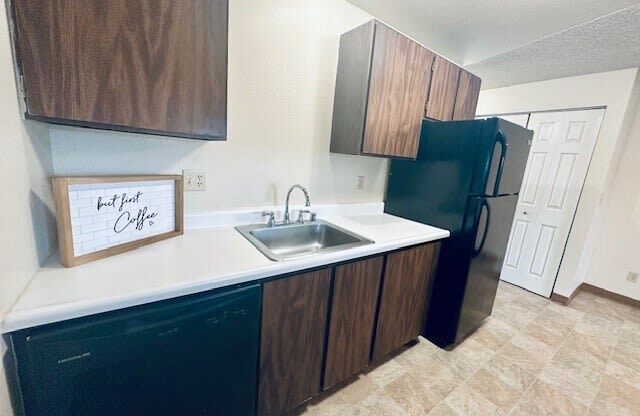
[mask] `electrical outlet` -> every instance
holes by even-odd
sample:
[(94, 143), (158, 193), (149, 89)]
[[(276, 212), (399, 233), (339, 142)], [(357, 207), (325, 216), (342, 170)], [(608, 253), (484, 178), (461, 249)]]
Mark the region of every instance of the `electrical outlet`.
[(365, 181), (365, 176), (358, 176), (357, 181), (357, 190), (362, 190), (364, 189)]
[(636, 284), (638, 281), (639, 274), (636, 272), (629, 272), (626, 279), (629, 282)]
[(199, 170), (188, 170), (183, 170), (184, 186), (184, 191), (206, 191), (206, 172)]

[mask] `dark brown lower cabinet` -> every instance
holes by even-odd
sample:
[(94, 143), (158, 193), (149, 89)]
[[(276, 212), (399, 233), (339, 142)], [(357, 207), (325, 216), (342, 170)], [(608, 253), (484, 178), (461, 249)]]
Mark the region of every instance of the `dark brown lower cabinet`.
[(325, 269), (264, 283), (259, 392), (259, 415), (279, 416), (284, 415), (320, 391), (322, 364), (331, 275), (330, 269)]
[(433, 275), (439, 252), (440, 243), (431, 243), (389, 254), (387, 258), (380, 302), (373, 357), (374, 361), (378, 361), (418, 336), (422, 325), (426, 303), (430, 286), (430, 280)]
[(339, 266), (335, 269), (333, 292), (323, 388), (327, 389), (357, 373), (368, 365), (373, 337), (376, 310), (383, 263), (383, 256)]

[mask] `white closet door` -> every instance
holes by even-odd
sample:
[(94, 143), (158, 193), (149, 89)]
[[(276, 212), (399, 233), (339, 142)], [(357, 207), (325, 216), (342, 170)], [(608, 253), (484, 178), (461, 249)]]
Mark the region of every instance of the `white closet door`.
[(531, 114), (527, 127), (535, 132), (522, 186), (501, 275), (501, 279), (517, 285), (546, 297), (550, 296), (557, 274), (599, 130), (604, 113), (603, 109)]

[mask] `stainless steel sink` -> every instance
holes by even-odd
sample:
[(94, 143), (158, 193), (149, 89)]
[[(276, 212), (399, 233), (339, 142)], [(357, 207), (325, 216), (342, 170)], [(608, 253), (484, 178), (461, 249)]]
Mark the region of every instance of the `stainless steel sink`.
[(267, 257), (276, 261), (281, 261), (321, 253), (331, 252), (364, 245), (373, 243), (373, 241), (322, 220), (305, 223), (295, 223), (284, 225), (270, 226), (263, 224), (257, 224), (234, 227)]

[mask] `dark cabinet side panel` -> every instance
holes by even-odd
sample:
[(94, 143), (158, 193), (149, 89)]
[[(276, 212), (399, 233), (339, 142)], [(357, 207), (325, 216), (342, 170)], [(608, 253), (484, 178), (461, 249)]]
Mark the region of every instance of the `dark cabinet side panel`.
[(481, 79), (470, 73), (468, 71), (462, 70), (460, 76), (456, 98), (453, 119), (456, 120), (469, 120), (474, 119), (481, 86)]
[(434, 61), (432, 78), (428, 101), (426, 101), (425, 117), (443, 121), (450, 121), (453, 117), (454, 107), (460, 73), (461, 69), (454, 64), (439, 56), (436, 56)]
[(429, 50), (383, 24), (376, 22), (376, 27), (369, 88), (367, 115), (366, 117), (362, 152), (368, 154), (415, 158), (417, 153), (420, 129), (422, 124), (423, 107), (427, 97), (431, 73), (430, 68), (433, 55)]
[(259, 415), (283, 415), (320, 391), (322, 361), (331, 274), (327, 269), (264, 283), (259, 395)]
[(348, 378), (364, 368), (368, 365), (372, 342), (375, 316), (383, 263), (383, 255), (372, 259), (356, 262), (336, 267), (334, 278), (332, 305), (325, 367), (324, 388), (326, 389)]
[(388, 255), (383, 283), (373, 356), (376, 361), (381, 359), (419, 335), (424, 317), (424, 313), (429, 291), (434, 262), (436, 262), (439, 251), (439, 243), (432, 243), (393, 253)]
[(17, 51), (23, 77), (28, 117), (61, 123), (202, 138), (225, 137), (226, 133), (228, 0), (89, 0), (77, 1), (55, 0), (13, 0), (17, 31)]
[(372, 20), (342, 35), (340, 41), (338, 64), (334, 100), (330, 151), (336, 153), (361, 154), (364, 129), (364, 121), (366, 116), (368, 91), (375, 22)]

